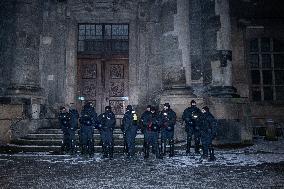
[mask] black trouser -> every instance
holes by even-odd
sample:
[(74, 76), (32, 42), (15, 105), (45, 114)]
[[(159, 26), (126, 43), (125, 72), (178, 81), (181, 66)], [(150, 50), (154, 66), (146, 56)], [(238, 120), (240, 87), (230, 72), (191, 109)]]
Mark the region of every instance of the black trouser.
[(106, 128), (102, 129), (100, 133), (101, 137), (102, 144), (103, 156), (103, 157), (107, 157), (112, 158), (113, 156), (114, 147), (113, 144), (113, 130), (109, 128)]
[(160, 153), (159, 147), (158, 140), (159, 133), (155, 131), (145, 131), (144, 136), (144, 141), (145, 139), (144, 146), (144, 158), (148, 158), (149, 156), (150, 144), (154, 150), (155, 154), (156, 154), (156, 158), (161, 158)]
[(94, 134), (93, 127), (91, 126), (86, 126), (82, 125), (80, 132), (80, 140), (82, 149), (81, 153), (84, 154), (88, 153), (89, 155), (93, 155), (94, 153), (94, 145), (93, 132)]
[(200, 143), (200, 135), (199, 131), (194, 128), (191, 126), (186, 126), (188, 127), (187, 132), (187, 144), (186, 153), (190, 153), (191, 143), (191, 142), (194, 135), (195, 148), (195, 152), (198, 153), (199, 153)]
[(161, 155), (165, 155), (166, 153), (166, 144), (168, 140), (170, 147), (169, 151), (169, 155), (170, 157), (174, 156), (174, 130), (170, 130), (170, 131), (165, 128), (164, 127), (161, 131)]

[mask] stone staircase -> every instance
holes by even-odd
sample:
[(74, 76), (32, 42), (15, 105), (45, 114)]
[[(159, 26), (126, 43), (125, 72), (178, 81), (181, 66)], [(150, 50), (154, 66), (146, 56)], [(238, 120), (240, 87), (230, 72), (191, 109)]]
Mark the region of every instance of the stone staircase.
[[(27, 135), (27, 136), (14, 140), (7, 146), (2, 148), (1, 151), (5, 153), (33, 152), (44, 152), (54, 154), (61, 154), (61, 148), (63, 133), (59, 128), (40, 128), (35, 132)], [(115, 153), (123, 153), (123, 145), (124, 141), (122, 132), (118, 127), (114, 131), (114, 145), (115, 143), (114, 149)], [(136, 151), (142, 152), (144, 136), (139, 130), (136, 139)], [(94, 133), (95, 147), (95, 152), (101, 152), (100, 137), (99, 131), (95, 129)], [(76, 149), (79, 154), (79, 148), (78, 144), (79, 138), (78, 134), (76, 132)], [(176, 145), (176, 149), (180, 149), (184, 148), (184, 143), (180, 143)]]
[[(7, 146), (2, 150), (5, 152), (15, 153), (20, 152), (47, 152), (55, 154), (59, 154), (61, 149), (62, 139), (63, 135), (62, 131), (58, 128), (40, 128), (34, 133), (28, 134), (27, 136), (14, 140)], [(117, 127), (114, 131), (114, 137), (115, 151), (116, 153), (123, 152), (123, 145), (124, 141), (122, 131)], [(95, 152), (101, 152), (100, 137), (99, 131), (95, 129), (94, 133), (95, 147)], [(138, 151), (142, 150), (143, 144), (143, 134), (139, 131), (136, 137), (136, 147)], [(78, 152), (79, 150), (78, 145), (79, 137), (76, 132), (76, 147)]]

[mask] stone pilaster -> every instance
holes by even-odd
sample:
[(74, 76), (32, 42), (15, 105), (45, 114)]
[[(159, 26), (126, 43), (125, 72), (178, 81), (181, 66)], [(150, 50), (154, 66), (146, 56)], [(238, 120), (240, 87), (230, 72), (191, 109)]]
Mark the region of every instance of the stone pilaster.
[(209, 88), (208, 94), (211, 96), (220, 97), (238, 97), (236, 89), (232, 85), (232, 55), (231, 32), (231, 26), (230, 15), (229, 0), (215, 0), (215, 19), (213, 20), (218, 20), (219, 26), (218, 28), (218, 24), (215, 25), (216, 29), (216, 50), (211, 59), (212, 79), (211, 84)]
[(41, 16), (40, 1), (34, 0), (19, 0), (15, 2), (16, 15), (15, 16), (15, 43), (14, 52), (12, 65), (11, 67), (10, 84), (7, 91), (7, 95), (14, 95), (18, 96), (33, 95), (40, 96), (40, 84), (39, 61), (39, 47), (41, 24)]
[(42, 93), (40, 86), (39, 56), (39, 50), (42, 19), (41, 0), (16, 0), (14, 6), (15, 10), (15, 14), (14, 33), (10, 34), (15, 37), (14, 41), (15, 40), (13, 52), (13, 60), (11, 66), (10, 79), (10, 83), (5, 94), (6, 97), (9, 97), (14, 99), (25, 105), (27, 109), (26, 113), (29, 118), (36, 119), (40, 119), (40, 104), (43, 104), (43, 100)]

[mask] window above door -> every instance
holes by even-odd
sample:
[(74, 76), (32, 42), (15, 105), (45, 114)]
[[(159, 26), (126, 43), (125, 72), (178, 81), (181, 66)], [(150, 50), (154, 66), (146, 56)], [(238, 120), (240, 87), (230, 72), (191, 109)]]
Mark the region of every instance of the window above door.
[(129, 24), (78, 24), (78, 54), (98, 54), (102, 55), (117, 54), (128, 54), (129, 50)]

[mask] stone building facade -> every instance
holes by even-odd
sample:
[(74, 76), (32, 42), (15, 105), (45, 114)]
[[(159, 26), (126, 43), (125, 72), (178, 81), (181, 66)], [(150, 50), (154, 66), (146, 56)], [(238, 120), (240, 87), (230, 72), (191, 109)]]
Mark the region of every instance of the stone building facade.
[[(56, 118), (59, 106), (75, 103), (79, 109), (86, 100), (95, 102), (99, 114), (107, 104), (112, 106), (119, 120), (122, 116), (126, 105), (131, 104), (141, 113), (147, 104), (159, 106), (168, 101), (180, 117), (181, 113), (194, 98), (200, 107), (205, 105), (209, 106), (212, 112), (220, 120), (219, 136), (216, 142), (221, 144), (236, 143), (252, 143), (252, 126), (262, 126), (270, 118), (281, 125), (284, 109), (283, 103), (284, 87), (283, 71), (284, 65), (284, 41), (283, 4), (278, 0), (273, 5), (268, 1), (240, 0), (111, 0), (5, 0), (0, 2), (1, 18), (0, 40), (1, 61), (0, 90), (1, 116), (0, 140), (5, 143), (42, 127), (51, 127), (56, 124)], [(178, 123), (177, 128), (177, 139), (183, 139), (182, 124)]]

